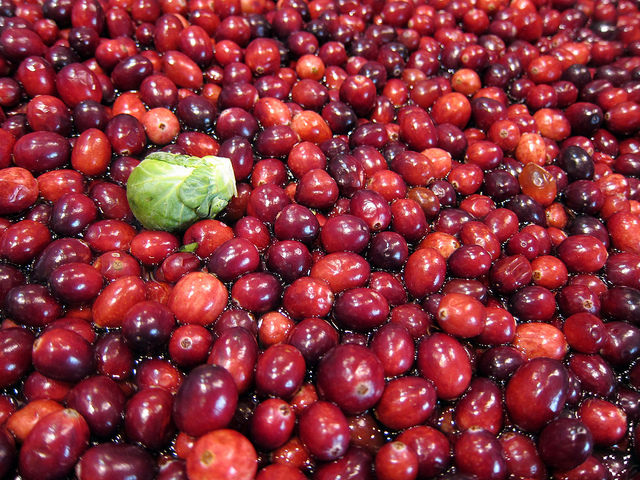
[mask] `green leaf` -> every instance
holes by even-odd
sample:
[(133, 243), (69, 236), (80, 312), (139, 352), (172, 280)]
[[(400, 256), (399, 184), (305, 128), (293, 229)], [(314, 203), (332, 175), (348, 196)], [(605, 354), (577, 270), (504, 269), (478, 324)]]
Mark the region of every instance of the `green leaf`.
[(201, 218), (212, 218), (221, 211), (236, 192), (235, 178), (230, 160), (224, 158), (209, 156), (201, 158), (160, 152), (154, 152), (146, 157), (132, 172), (127, 183), (127, 196), (134, 216), (148, 229), (175, 231), (184, 230)]

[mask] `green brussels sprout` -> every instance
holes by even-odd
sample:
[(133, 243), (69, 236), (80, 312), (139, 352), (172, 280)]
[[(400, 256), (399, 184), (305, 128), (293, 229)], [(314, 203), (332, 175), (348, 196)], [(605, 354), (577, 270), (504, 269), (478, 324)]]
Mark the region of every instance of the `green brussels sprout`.
[(155, 230), (174, 231), (182, 231), (201, 219), (213, 218), (224, 208), (232, 197), (237, 194), (235, 178), (233, 168), (229, 159), (213, 156), (197, 157), (160, 152), (156, 152), (147, 156), (131, 173), (127, 182), (127, 196), (130, 207), (134, 215), (145, 228)]

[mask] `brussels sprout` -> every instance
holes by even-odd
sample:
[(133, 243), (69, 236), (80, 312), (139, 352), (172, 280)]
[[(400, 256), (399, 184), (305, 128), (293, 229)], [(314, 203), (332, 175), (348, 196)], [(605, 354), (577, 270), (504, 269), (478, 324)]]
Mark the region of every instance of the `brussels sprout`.
[(237, 194), (235, 179), (232, 165), (229, 159), (212, 156), (206, 156), (202, 158), (161, 152), (156, 152), (147, 156), (131, 173), (127, 182), (127, 196), (132, 212), (144, 227), (155, 230), (176, 231), (184, 230), (200, 219), (212, 218), (224, 208), (232, 197)]

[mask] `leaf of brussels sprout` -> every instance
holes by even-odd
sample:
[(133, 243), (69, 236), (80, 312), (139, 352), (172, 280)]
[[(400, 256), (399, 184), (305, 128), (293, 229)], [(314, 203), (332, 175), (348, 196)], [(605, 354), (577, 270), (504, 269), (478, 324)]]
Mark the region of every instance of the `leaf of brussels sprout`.
[(175, 231), (184, 230), (201, 218), (212, 218), (224, 208), (236, 191), (235, 179), (232, 166), (228, 159), (210, 156), (201, 158), (160, 152), (156, 152), (146, 157), (132, 172), (127, 183), (127, 195), (133, 214), (146, 228), (160, 230)]

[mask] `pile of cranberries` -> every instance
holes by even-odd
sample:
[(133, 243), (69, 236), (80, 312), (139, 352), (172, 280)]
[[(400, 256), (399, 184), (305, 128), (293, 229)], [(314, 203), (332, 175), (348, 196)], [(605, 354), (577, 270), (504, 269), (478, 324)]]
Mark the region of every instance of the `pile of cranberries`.
[[(0, 478), (30, 480), (298, 480), (415, 480), (639, 480), (640, 474), (640, 6), (634, 0), (143, 0), (0, 0)], [(218, 155), (232, 160), (238, 193), (216, 219), (203, 219), (181, 233), (144, 230), (130, 212), (126, 191), (127, 176), (148, 153), (159, 150), (194, 156)]]

